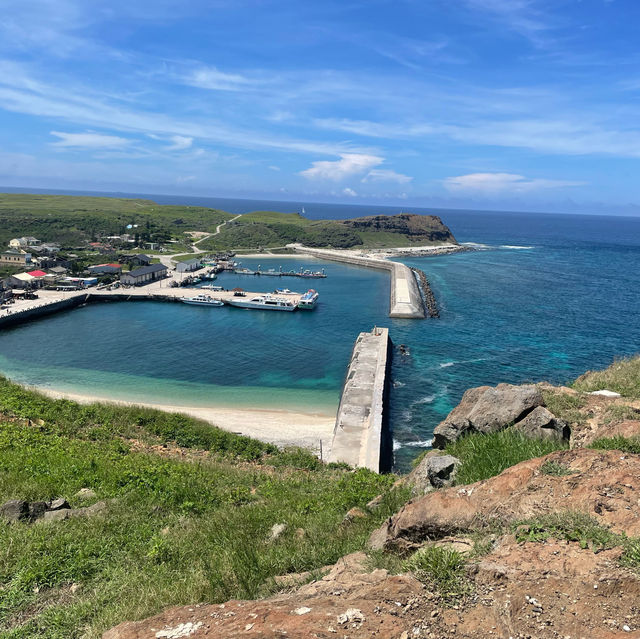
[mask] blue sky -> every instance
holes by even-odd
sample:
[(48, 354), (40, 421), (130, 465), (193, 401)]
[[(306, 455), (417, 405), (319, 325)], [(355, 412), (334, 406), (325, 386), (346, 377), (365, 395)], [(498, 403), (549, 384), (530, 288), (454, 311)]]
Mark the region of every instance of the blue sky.
[(640, 3), (635, 0), (329, 0), (318, 1), (238, 0), (3, 0), (0, 22), (0, 184), (7, 186), (190, 194), (384, 204), (569, 211), (640, 212), (640, 107), (640, 49), (636, 27), (640, 22)]

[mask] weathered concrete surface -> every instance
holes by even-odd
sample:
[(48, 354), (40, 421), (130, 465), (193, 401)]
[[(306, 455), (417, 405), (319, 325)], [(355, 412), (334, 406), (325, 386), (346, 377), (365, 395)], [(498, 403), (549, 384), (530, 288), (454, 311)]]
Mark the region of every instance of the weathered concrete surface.
[(365, 467), (380, 473), (384, 440), (383, 426), (386, 374), (389, 346), (388, 328), (375, 328), (372, 332), (362, 333), (357, 338), (351, 358), (338, 412), (329, 462), (344, 462), (354, 467)]
[(300, 245), (291, 245), (296, 251), (305, 253), (323, 259), (388, 271), (391, 276), (390, 307), (389, 318), (421, 319), (425, 317), (424, 305), (417, 282), (410, 268), (403, 264), (380, 259), (347, 255), (337, 250), (319, 249), (308, 248)]

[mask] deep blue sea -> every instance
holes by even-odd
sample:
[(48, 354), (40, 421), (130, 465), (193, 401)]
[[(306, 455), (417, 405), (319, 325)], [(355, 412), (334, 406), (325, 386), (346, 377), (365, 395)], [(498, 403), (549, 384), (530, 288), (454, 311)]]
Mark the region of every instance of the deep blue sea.
[[(390, 411), (398, 466), (402, 468), (429, 443), (433, 428), (459, 400), (464, 390), (475, 385), (545, 380), (555, 383), (569, 381), (588, 369), (604, 367), (615, 358), (638, 352), (640, 337), (640, 218), (439, 210), (439, 214), (460, 242), (474, 243), (476, 251), (407, 261), (427, 272), (441, 309), (441, 318), (421, 321), (388, 319), (388, 276), (375, 271), (297, 257), (272, 260), (243, 260), (243, 265), (294, 268), (301, 265), (325, 268), (329, 278), (312, 283), (322, 295), (315, 312), (274, 313), (192, 307), (162, 303), (106, 304), (86, 307), (3, 331), (0, 335), (0, 370), (20, 381), (64, 390), (191, 405), (269, 406), (329, 414), (335, 412), (353, 341), (360, 331), (388, 325), (394, 343), (408, 346), (408, 357), (394, 351)], [(308, 217), (335, 219), (375, 213), (398, 213), (394, 208), (149, 196), (159, 202), (208, 205), (237, 213), (260, 209), (300, 211), (303, 205)], [(272, 283), (227, 273), (219, 278), (219, 284), (266, 290), (276, 285), (298, 290), (306, 284), (298, 279), (277, 279)]]

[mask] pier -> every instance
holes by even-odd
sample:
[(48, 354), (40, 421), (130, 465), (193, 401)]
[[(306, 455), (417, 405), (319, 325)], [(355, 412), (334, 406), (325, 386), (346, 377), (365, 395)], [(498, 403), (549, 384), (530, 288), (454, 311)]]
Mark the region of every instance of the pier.
[(425, 308), (423, 299), (415, 277), (411, 269), (404, 264), (380, 259), (347, 255), (340, 251), (335, 250), (307, 248), (300, 245), (292, 245), (295, 250), (318, 258), (387, 271), (391, 277), (390, 302), (389, 318), (425, 319)]
[(390, 342), (387, 328), (375, 328), (370, 332), (364, 332), (359, 335), (355, 343), (344, 386), (337, 416), (329, 461), (346, 463), (354, 467), (364, 467), (376, 472), (387, 471), (390, 459), (389, 443), (390, 437), (386, 429), (385, 416), (387, 396), (387, 369), (389, 362)]
[[(70, 309), (87, 303), (115, 301), (147, 301), (180, 302), (184, 299), (203, 293), (226, 302), (231, 299), (238, 298), (233, 290), (214, 291), (206, 289), (175, 287), (168, 286), (172, 278), (168, 278), (138, 287), (122, 287), (114, 289), (89, 289), (74, 291), (56, 291), (41, 289), (37, 291), (38, 298), (34, 300), (19, 300), (15, 302), (8, 308), (0, 311), (0, 328), (6, 327), (43, 316)], [(291, 300), (296, 306), (302, 296), (301, 292), (293, 294), (283, 294), (278, 296)], [(266, 294), (262, 292), (244, 291), (244, 299)]]

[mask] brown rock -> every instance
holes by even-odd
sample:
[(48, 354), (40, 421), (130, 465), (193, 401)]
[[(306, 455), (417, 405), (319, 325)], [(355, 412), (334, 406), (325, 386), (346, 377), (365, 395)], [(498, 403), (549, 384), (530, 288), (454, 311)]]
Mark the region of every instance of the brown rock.
[(23, 500), (9, 500), (0, 507), (0, 519), (11, 523), (26, 520), (29, 518), (29, 503)]
[[(463, 487), (455, 487), (434, 492), (408, 503), (371, 536), (369, 544), (375, 548), (393, 548), (404, 551), (416, 548), (426, 540), (432, 540), (475, 528), (479, 522), (493, 519), (508, 522), (554, 511), (580, 511), (588, 514), (615, 531), (633, 536), (640, 534), (640, 512), (637, 507), (637, 495), (640, 488), (640, 456), (634, 455), (621, 456), (620, 452), (576, 449), (556, 452), (541, 458), (528, 460), (506, 470), (496, 477)], [(548, 460), (565, 465), (575, 472), (566, 476), (556, 476), (540, 473), (540, 467)]]
[(460, 403), (434, 431), (434, 447), (443, 448), (449, 443), (469, 432), (478, 432), (489, 433), (501, 430), (520, 420), (536, 407), (543, 405), (544, 401), (539, 388), (533, 385), (526, 385), (518, 386), (506, 384), (500, 384), (496, 387), (480, 387), (467, 390)]
[(346, 514), (341, 524), (349, 524), (358, 519), (366, 518), (366, 514), (361, 508), (357, 507), (352, 507)]
[[(377, 570), (372, 573), (363, 572), (366, 556), (362, 553), (355, 553), (340, 560), (322, 580), (303, 586), (294, 594), (285, 594), (258, 601), (231, 601), (221, 605), (210, 605), (173, 608), (145, 621), (122, 624), (103, 634), (103, 639), (151, 639), (155, 637), (168, 637), (179, 628), (193, 638), (230, 639), (240, 637), (267, 639), (282, 637), (298, 638), (317, 637), (326, 638), (347, 636), (351, 639), (368, 639), (373, 636), (394, 638), (400, 636), (403, 630), (411, 628), (410, 622), (398, 617), (398, 611), (417, 598), (423, 590), (422, 585), (410, 576), (388, 576), (385, 570)], [(389, 605), (379, 605), (386, 601), (394, 602)], [(329, 629), (340, 630), (337, 635)]]
[(538, 406), (525, 417), (514, 425), (514, 429), (526, 437), (535, 438), (564, 440), (568, 441), (572, 432), (567, 423), (559, 419), (543, 406)]

